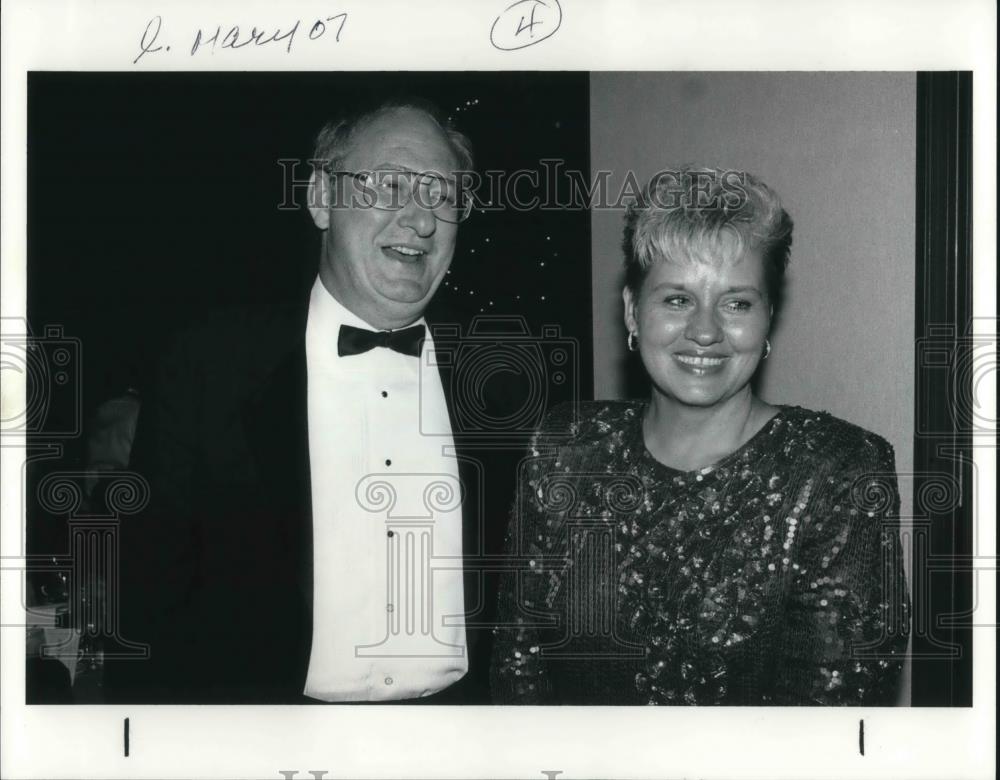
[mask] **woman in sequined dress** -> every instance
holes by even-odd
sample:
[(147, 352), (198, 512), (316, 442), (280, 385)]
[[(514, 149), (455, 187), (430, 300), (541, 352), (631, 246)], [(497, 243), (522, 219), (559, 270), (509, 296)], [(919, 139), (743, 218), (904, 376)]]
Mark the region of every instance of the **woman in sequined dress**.
[(623, 293), (629, 350), (638, 352), (651, 380), (651, 398), (640, 402), (597, 402), (554, 409), (540, 428), (521, 470), (508, 536), (509, 573), (503, 578), (491, 676), (497, 703), (604, 704), (844, 705), (893, 704), (908, 633), (908, 607), (897, 527), (898, 495), (892, 448), (882, 437), (823, 412), (766, 403), (754, 394), (750, 380), (771, 351), (768, 335), (780, 295), (792, 239), (792, 222), (771, 188), (745, 172), (687, 169), (654, 179), (625, 219), (626, 285)]

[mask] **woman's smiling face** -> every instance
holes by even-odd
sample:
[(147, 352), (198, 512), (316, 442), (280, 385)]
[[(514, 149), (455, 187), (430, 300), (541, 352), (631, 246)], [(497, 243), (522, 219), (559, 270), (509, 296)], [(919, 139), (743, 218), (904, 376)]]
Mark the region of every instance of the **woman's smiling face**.
[(737, 395), (747, 387), (763, 355), (771, 318), (763, 261), (757, 252), (748, 252), (741, 259), (706, 262), (698, 260), (658, 260), (650, 268), (637, 294), (628, 288), (624, 289), (625, 319), (629, 331), (636, 333), (641, 357), (653, 383), (654, 392), (685, 405), (710, 408)]

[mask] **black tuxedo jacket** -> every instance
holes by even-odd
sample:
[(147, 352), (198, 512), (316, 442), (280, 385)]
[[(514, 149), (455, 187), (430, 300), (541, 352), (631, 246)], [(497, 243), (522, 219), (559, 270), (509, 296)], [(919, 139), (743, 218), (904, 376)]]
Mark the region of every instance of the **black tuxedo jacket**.
[[(122, 522), (120, 551), (121, 589), (119, 628), (123, 639), (149, 643), (149, 660), (107, 661), (106, 678), (110, 701), (198, 703), (264, 703), (301, 701), (311, 646), (313, 569), (311, 494), (307, 420), (305, 335), (306, 298), (289, 306), (229, 311), (183, 333), (160, 362), (153, 386), (145, 390), (130, 467), (149, 481), (150, 503), (145, 512)], [(455, 435), (462, 488), (469, 674), (440, 697), (443, 703), (487, 703), (490, 628), (495, 605), (494, 581), (481, 563), (500, 552), (520, 451), (518, 446), (474, 448)], [(486, 402), (498, 408), (497, 416), (524, 391), (516, 385), (494, 387)], [(456, 397), (444, 375), (447, 402), (456, 434)]]

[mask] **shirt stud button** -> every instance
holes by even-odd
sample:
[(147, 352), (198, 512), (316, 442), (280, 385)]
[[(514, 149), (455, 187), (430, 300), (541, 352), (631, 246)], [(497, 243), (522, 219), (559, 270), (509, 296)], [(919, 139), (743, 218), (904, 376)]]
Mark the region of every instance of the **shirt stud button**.
[(384, 681), (386, 685), (392, 685), (393, 683), (393, 678), (391, 677), (385, 677)]
[(385, 390), (381, 391), (381, 395), (383, 398), (387, 398), (388, 396), (388, 395), (387, 391), (383, 391)]
[(385, 465), (387, 466), (391, 466), (392, 464), (392, 463), (391, 459), (386, 459), (385, 461)]
[(390, 530), (388, 531), (387, 532), (387, 536), (390, 538), (394, 537), (394, 531)]

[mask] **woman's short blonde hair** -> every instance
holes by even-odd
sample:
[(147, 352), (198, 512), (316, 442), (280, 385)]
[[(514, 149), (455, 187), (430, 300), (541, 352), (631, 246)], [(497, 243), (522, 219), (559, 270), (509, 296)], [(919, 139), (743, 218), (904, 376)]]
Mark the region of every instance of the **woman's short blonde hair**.
[(659, 260), (713, 262), (738, 261), (749, 252), (759, 252), (764, 265), (769, 303), (778, 308), (792, 241), (793, 222), (773, 190), (751, 173), (736, 170), (686, 166), (679, 170), (661, 171), (652, 178), (640, 197), (626, 212), (623, 247), (625, 255), (626, 285), (637, 295), (650, 268)]

